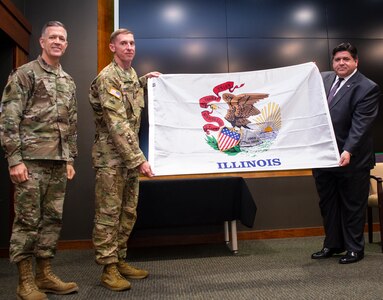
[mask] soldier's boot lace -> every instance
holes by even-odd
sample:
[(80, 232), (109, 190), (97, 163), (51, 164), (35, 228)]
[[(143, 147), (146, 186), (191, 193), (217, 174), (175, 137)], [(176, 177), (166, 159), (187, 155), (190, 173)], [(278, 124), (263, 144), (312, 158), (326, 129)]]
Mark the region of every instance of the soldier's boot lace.
[(17, 300), (48, 300), (47, 295), (39, 290), (34, 281), (34, 275), (32, 269), (32, 257), (27, 257), (29, 258), (24, 259), (17, 263), (18, 270), (19, 274), (19, 283), (17, 289)]
[(141, 269), (136, 268), (130, 265), (126, 262), (124, 260), (120, 260), (117, 265), (118, 270), (120, 273), (122, 275), (128, 278), (133, 279), (143, 279), (147, 277), (148, 277), (149, 273), (148, 271)]
[(38, 288), (42, 291), (47, 293), (51, 293), (63, 295), (75, 292), (79, 290), (78, 285), (74, 282), (64, 282), (56, 275), (52, 272), (51, 263), (49, 258), (36, 258), (36, 271), (35, 282)]
[(118, 291), (127, 290), (131, 288), (131, 286), (130, 282), (123, 277), (118, 270), (116, 262), (112, 264), (109, 264), (104, 266), (103, 272), (101, 278), (101, 284), (105, 287), (113, 291)]

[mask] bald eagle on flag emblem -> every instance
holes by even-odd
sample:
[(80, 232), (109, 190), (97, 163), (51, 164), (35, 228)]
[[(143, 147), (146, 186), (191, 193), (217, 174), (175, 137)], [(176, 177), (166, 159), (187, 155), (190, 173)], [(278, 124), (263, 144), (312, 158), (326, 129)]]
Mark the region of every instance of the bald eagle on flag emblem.
[(229, 128), (225, 127), (223, 127), (220, 131), (218, 135), (218, 147), (220, 151), (225, 151), (230, 149), (236, 146), (240, 141), (241, 134), (238, 132), (234, 130), (230, 130)]

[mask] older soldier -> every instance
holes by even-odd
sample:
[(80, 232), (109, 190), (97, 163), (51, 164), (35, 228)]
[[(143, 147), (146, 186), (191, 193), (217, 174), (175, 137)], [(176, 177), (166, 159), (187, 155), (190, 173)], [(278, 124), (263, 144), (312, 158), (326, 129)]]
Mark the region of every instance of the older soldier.
[(94, 111), (96, 134), (93, 150), (93, 165), (96, 171), (96, 184), (95, 191), (96, 197), (95, 222), (93, 232), (93, 241), (96, 253), (96, 262), (104, 266), (101, 282), (103, 286), (111, 290), (117, 291), (130, 289), (131, 285), (126, 278), (142, 279), (148, 277), (148, 272), (133, 267), (125, 262), (127, 250), (127, 242), (135, 222), (139, 184), (138, 179), (139, 173), (150, 177), (154, 175), (148, 162), (139, 147), (138, 134), (141, 117), (141, 112), (144, 107), (144, 92), (142, 88), (146, 86), (147, 78), (160, 76), (159, 72), (151, 72), (139, 79), (131, 64), (135, 55), (135, 40), (132, 32), (126, 29), (119, 29), (111, 34), (109, 47), (114, 55), (114, 60), (100, 72), (91, 84), (90, 93), (90, 102)]
[[(77, 113), (75, 93), (75, 85), (72, 78), (64, 72), (59, 62), (67, 47), (67, 33), (63, 24), (57, 21), (50, 21), (43, 27), (39, 41), (43, 53), (35, 60), (22, 66), (12, 73), (5, 88), (1, 102), (2, 109), (0, 117), (1, 133), (1, 143), (8, 159), (10, 177), (15, 186), (15, 215), (10, 245), (10, 261), (17, 264), (19, 275), (19, 283), (17, 289), (17, 299), (47, 299), (45, 292), (60, 294), (66, 294), (79, 290), (75, 282), (64, 282), (52, 272), (50, 259), (54, 257), (62, 223), (63, 205), (67, 179), (72, 179), (75, 174), (72, 161), (77, 154), (76, 141), (76, 131)], [(36, 257), (36, 277), (32, 269), (32, 256)]]

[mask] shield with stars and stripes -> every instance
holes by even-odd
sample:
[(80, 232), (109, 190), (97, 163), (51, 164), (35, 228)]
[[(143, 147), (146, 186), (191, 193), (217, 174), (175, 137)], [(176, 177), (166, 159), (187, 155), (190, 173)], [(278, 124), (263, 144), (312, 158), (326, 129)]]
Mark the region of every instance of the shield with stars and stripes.
[(218, 147), (220, 151), (225, 151), (230, 149), (236, 146), (240, 141), (241, 134), (238, 132), (232, 129), (226, 128), (228, 127), (223, 127), (219, 133), (218, 138)]

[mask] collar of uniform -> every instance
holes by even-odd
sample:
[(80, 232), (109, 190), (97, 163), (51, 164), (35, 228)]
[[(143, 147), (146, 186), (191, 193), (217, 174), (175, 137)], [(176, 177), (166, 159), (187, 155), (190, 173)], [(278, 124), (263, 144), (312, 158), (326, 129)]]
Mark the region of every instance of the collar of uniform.
[(133, 79), (132, 72), (133, 68), (131, 66), (129, 70), (124, 70), (123, 68), (119, 66), (115, 60), (113, 60), (113, 64), (118, 73), (120, 77), (123, 81), (132, 81)]
[(37, 59), (38, 62), (43, 69), (48, 72), (53, 73), (56, 75), (58, 75), (62, 73), (62, 68), (60, 64), (58, 67), (53, 67), (44, 61), (40, 54)]

